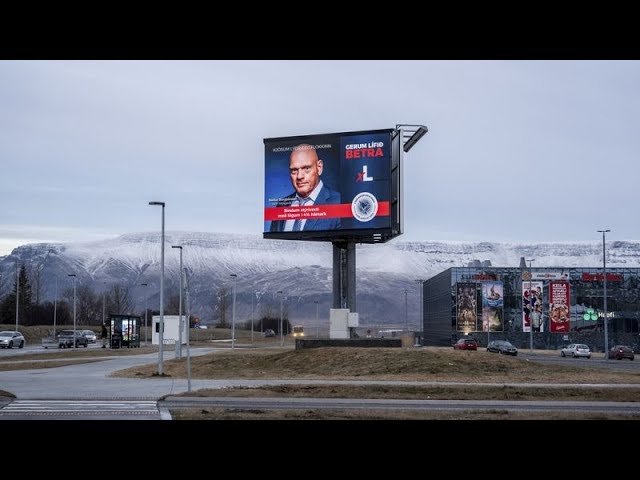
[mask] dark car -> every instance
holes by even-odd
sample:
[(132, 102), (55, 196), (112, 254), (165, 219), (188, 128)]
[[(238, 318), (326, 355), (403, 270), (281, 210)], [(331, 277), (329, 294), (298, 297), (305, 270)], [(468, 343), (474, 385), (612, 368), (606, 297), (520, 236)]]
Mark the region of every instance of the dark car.
[(623, 358), (627, 358), (633, 361), (634, 359), (634, 354), (633, 349), (627, 346), (620, 345), (616, 345), (609, 350), (608, 355), (610, 359), (614, 358), (618, 360), (622, 360)]
[(491, 352), (503, 354), (508, 355), (517, 356), (518, 352), (516, 347), (512, 345), (509, 341), (501, 340), (494, 340), (489, 342), (487, 346), (487, 352)]
[(474, 339), (467, 339), (463, 338), (463, 339), (458, 340), (453, 346), (454, 349), (461, 350), (477, 350), (478, 344), (476, 340)]
[(264, 332), (264, 336), (267, 337), (275, 337), (275, 331), (272, 329), (266, 329)]

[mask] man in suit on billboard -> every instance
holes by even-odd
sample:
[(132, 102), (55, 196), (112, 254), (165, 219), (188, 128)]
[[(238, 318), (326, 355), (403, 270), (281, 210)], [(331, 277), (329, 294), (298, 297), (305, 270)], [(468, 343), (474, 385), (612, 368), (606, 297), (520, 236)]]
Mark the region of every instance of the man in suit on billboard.
[[(341, 204), (340, 193), (331, 189), (321, 181), (321, 177), (323, 170), (323, 162), (318, 156), (316, 149), (312, 145), (302, 144), (295, 146), (291, 154), (289, 164), (290, 180), (295, 191), (278, 202), (277, 207), (300, 206), (308, 206), (324, 204)], [(323, 218), (319, 219), (284, 220), (272, 221), (270, 227), (270, 232), (306, 231), (311, 230), (334, 230), (340, 227), (340, 218)]]

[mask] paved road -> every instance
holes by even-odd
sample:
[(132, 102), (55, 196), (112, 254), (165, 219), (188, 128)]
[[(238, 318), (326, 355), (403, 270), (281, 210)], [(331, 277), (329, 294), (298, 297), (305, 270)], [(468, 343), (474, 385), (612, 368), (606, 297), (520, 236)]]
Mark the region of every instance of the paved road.
[[(20, 410), (27, 418), (58, 418), (73, 415), (91, 419), (97, 412), (88, 406), (87, 400), (117, 402), (137, 402), (139, 410), (144, 410), (145, 401), (154, 402), (164, 396), (180, 394), (187, 391), (187, 379), (159, 378), (131, 379), (107, 377), (112, 372), (133, 366), (157, 362), (158, 353), (151, 354), (117, 357), (105, 357), (104, 361), (55, 368), (11, 371), (0, 372), (0, 388), (16, 395), (18, 402), (10, 402), (3, 407), (0, 402), (1, 418), (5, 418), (13, 408), (26, 408), (26, 404), (21, 401), (46, 401), (59, 400), (65, 402), (66, 414), (48, 408), (54, 403), (32, 403), (40, 407), (31, 409), (29, 416), (25, 410)], [(358, 384), (415, 385), (461, 385), (455, 382), (354, 381), (316, 380), (192, 380), (192, 390), (238, 386), (254, 386), (288, 384)], [(147, 414), (137, 415), (114, 408), (102, 411), (109, 413), (108, 417), (125, 419), (142, 418)], [(583, 387), (638, 388), (638, 384), (612, 385), (589, 384)], [(198, 356), (217, 350), (216, 348), (192, 348), (192, 356)], [(516, 384), (521, 387), (537, 388), (541, 386), (564, 387), (556, 384), (543, 385), (539, 384)], [(174, 358), (174, 352), (165, 350), (165, 361)], [(490, 385), (507, 386), (511, 384), (464, 383), (467, 385)], [(319, 399), (297, 399), (296, 402), (305, 401), (310, 405)], [(636, 404), (626, 404), (632, 411), (636, 412)], [(158, 419), (159, 412), (154, 412), (149, 417)], [(518, 402), (518, 406), (526, 406), (526, 403)], [(215, 399), (210, 401), (235, 401)], [(512, 408), (503, 403), (502, 408)], [(402, 401), (406, 405), (413, 401)], [(39, 417), (33, 411), (40, 411)], [(620, 362), (608, 362), (616, 365)], [(75, 415), (68, 412), (75, 411)], [(587, 405), (581, 402), (582, 407)]]

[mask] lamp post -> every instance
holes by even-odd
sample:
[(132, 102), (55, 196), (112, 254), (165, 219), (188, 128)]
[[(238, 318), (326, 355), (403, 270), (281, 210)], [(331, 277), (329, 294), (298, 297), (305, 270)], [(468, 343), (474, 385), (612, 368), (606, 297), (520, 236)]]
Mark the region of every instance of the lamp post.
[(604, 351), (605, 361), (608, 361), (608, 327), (607, 304), (607, 283), (606, 264), (605, 241), (605, 234), (611, 231), (609, 228), (604, 230), (598, 230), (598, 232), (602, 233), (603, 241), (603, 299), (604, 321)]
[[(147, 346), (147, 322), (148, 302), (148, 296), (145, 287), (145, 321), (144, 325), (145, 329), (145, 346)], [(146, 287), (149, 285), (146, 283), (142, 283), (139, 285)]]
[(15, 327), (16, 332), (18, 331), (19, 321), (19, 293), (20, 289), (19, 280), (19, 274), (18, 263), (16, 260), (16, 329)]
[(252, 302), (251, 309), (251, 320), (250, 318), (251, 324), (251, 342), (253, 345), (254, 337), (253, 339), (254, 327), (253, 325), (254, 321), (254, 316), (253, 318), (254, 312), (254, 296), (252, 292), (251, 298)]
[(54, 305), (53, 326), (53, 336), (54, 342), (56, 339), (56, 330), (57, 310), (57, 306), (58, 286), (58, 279), (56, 276), (55, 287), (55, 294)]
[(183, 246), (172, 246), (172, 248), (177, 248), (180, 252), (180, 267), (179, 271), (180, 275), (179, 310), (179, 323), (178, 327), (179, 331), (178, 340), (179, 344), (176, 350), (176, 358), (181, 358), (182, 340), (183, 321), (182, 314), (182, 302), (183, 280)]
[(77, 348), (78, 346), (76, 334), (76, 277), (77, 279), (76, 274), (68, 274), (69, 277), (73, 277), (73, 315), (74, 337), (74, 348)]
[[(188, 327), (186, 333), (187, 355), (187, 368), (188, 388), (187, 392), (191, 392), (191, 369), (190, 346), (190, 332)], [(186, 280), (186, 299), (187, 313), (187, 317), (190, 321), (191, 313), (191, 307), (189, 293), (189, 278), (187, 274), (187, 270), (185, 267), (184, 271), (184, 275)], [(181, 274), (182, 277), (182, 271)]]
[(419, 284), (419, 303), (420, 301), (419, 310), (419, 315), (420, 315), (418, 327), (419, 331), (422, 331), (423, 327), (423, 284), (425, 280), (423, 279), (416, 279), (415, 282)]
[(283, 335), (283, 291), (277, 291), (277, 294), (280, 294), (281, 298), (280, 305), (280, 313), (279, 328), (279, 332), (281, 340), (281, 346), (285, 345), (284, 344)]
[(529, 309), (530, 343), (530, 350), (532, 353), (533, 347), (533, 309), (532, 284), (532, 280), (531, 263), (536, 259), (526, 259), (529, 263)]
[(232, 315), (232, 349), (234, 349), (235, 339), (235, 326), (236, 308), (235, 303), (236, 305), (236, 288), (237, 274), (231, 274), (230, 276), (232, 277), (234, 281), (233, 288), (233, 292)]
[(160, 289), (160, 302), (159, 325), (159, 348), (158, 371), (159, 376), (163, 376), (163, 365), (164, 319), (164, 248), (165, 226), (165, 202), (149, 202), (149, 205), (158, 205), (162, 206), (162, 219), (161, 242), (161, 266)]
[(319, 336), (319, 301), (315, 300), (314, 302), (316, 306), (316, 337), (318, 340)]
[(408, 330), (408, 304), (407, 297), (408, 291), (405, 287), (404, 291), (405, 297), (405, 332), (409, 331)]

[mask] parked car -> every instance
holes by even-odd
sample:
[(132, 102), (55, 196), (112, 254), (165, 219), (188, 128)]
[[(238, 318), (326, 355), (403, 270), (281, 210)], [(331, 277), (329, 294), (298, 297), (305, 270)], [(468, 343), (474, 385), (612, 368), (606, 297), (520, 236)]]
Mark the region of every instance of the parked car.
[(517, 356), (518, 352), (516, 347), (512, 345), (509, 341), (503, 340), (494, 340), (489, 342), (487, 346), (487, 352), (491, 352), (508, 355)]
[(477, 350), (478, 344), (478, 342), (474, 339), (463, 338), (463, 339), (458, 340), (453, 346), (454, 349), (461, 350)]
[(88, 343), (87, 339), (80, 330), (62, 330), (58, 335), (58, 348), (73, 348), (75, 343), (76, 348), (80, 346), (87, 347)]
[(627, 358), (633, 361), (634, 359), (634, 352), (632, 348), (627, 346), (620, 345), (616, 345), (609, 350), (608, 354), (608, 358), (614, 358), (618, 360), (622, 360), (623, 358)]
[(23, 335), (17, 331), (0, 331), (0, 347), (9, 349), (14, 347), (23, 348), (25, 344), (25, 340)]
[(267, 337), (275, 337), (275, 331), (271, 329), (266, 329), (264, 332), (264, 336)]
[(90, 330), (82, 330), (81, 332), (84, 337), (87, 338), (88, 343), (96, 343), (97, 337), (94, 331)]
[(591, 354), (590, 350), (588, 346), (584, 344), (569, 344), (569, 345), (561, 349), (560, 354), (563, 357), (567, 356), (571, 356), (575, 358), (582, 357), (591, 358)]

